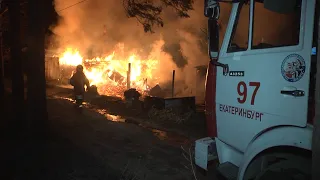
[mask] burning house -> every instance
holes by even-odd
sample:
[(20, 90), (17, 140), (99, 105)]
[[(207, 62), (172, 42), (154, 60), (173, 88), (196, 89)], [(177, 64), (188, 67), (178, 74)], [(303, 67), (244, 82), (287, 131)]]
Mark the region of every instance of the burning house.
[[(69, 78), (72, 74), (75, 67), (81, 63), (84, 67), (84, 72), (89, 80), (91, 85), (96, 85), (100, 94), (116, 96), (122, 96), (124, 91), (127, 89), (127, 78), (128, 64), (131, 63), (130, 78), (130, 86), (142, 92), (148, 88), (148, 85), (146, 85), (146, 79), (151, 80), (157, 79), (151, 71), (157, 67), (158, 60), (154, 59), (142, 59), (137, 55), (133, 53), (127, 56), (122, 57), (114, 52), (101, 57), (95, 57), (91, 59), (87, 59), (82, 56), (79, 51), (74, 49), (69, 48), (59, 56), (58, 62), (60, 79), (64, 79)], [(49, 68), (48, 71), (48, 75), (53, 70), (51, 69), (57, 65), (51, 65), (56, 63), (55, 59), (47, 62)]]

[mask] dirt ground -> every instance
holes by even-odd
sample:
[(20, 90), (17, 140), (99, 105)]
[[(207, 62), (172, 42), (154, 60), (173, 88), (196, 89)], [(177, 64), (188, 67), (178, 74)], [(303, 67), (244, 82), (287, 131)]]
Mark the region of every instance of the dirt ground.
[[(66, 97), (68, 93), (64, 90), (53, 88), (48, 88), (48, 108), (50, 133), (50, 138), (44, 147), (40, 149), (33, 147), (30, 149), (21, 149), (16, 161), (16, 179), (67, 180), (96, 180), (134, 180), (190, 180), (195, 179), (192, 168), (190, 164), (189, 148), (192, 156), (194, 138), (196, 137), (187, 132), (175, 130), (166, 130), (166, 128), (156, 123), (137, 122), (140, 120), (122, 121), (123, 117), (116, 120), (111, 116), (98, 112), (97, 109), (85, 108), (83, 114), (77, 114), (72, 103)], [(214, 175), (204, 176), (195, 171), (197, 179), (215, 179)], [(39, 155), (46, 160), (37, 161)]]
[[(124, 119), (130, 123), (138, 124), (156, 129), (161, 130), (168, 132), (173, 132), (176, 134), (188, 137), (190, 139), (195, 140), (206, 136), (206, 126), (204, 112), (204, 107), (200, 106), (197, 106), (197, 111), (192, 114), (190, 118), (178, 124), (175, 120), (169, 119), (156, 119), (149, 116), (148, 112), (144, 109), (135, 108), (135, 109), (130, 108), (126, 108), (125, 103), (120, 99), (122, 98), (103, 96), (93, 96), (87, 93), (85, 98), (87, 103), (86, 107), (99, 113), (105, 115), (108, 119), (113, 120), (119, 119), (120, 121)], [(62, 99), (70, 101), (73, 101), (73, 96), (71, 87), (67, 86), (50, 86), (47, 90), (48, 96), (54, 97), (58, 99)]]

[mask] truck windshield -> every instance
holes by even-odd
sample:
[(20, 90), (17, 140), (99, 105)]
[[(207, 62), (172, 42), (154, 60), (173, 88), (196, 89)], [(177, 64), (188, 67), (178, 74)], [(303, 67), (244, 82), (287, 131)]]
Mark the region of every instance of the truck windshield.
[(296, 7), (294, 12), (287, 14), (282, 14), (275, 12), (269, 10), (264, 7), (263, 1), (260, 0), (255, 2), (254, 7), (253, 31), (252, 40), (252, 49), (257, 49), (278, 47), (298, 45), (299, 43), (300, 26), (301, 8), (301, 0), (298, 0)]
[[(253, 7), (254, 7), (253, 14), (252, 44), (251, 49), (261, 49), (278, 47), (299, 45), (300, 26), (301, 8), (301, 0), (298, 0), (296, 7), (294, 12), (289, 14), (282, 14), (268, 10), (269, 9), (264, 8), (263, 0), (255, 0)], [(228, 53), (233, 52), (245, 51), (248, 49), (250, 20), (250, 7), (249, 3), (240, 3), (237, 13), (236, 19), (233, 28), (233, 30), (228, 49)]]

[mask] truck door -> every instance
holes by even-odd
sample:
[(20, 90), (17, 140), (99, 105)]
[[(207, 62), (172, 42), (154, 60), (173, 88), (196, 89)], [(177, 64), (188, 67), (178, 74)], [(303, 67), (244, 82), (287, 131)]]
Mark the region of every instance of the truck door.
[(218, 138), (224, 142), (231, 145), (240, 151), (244, 151), (248, 144), (257, 134), (266, 129), (275, 126), (281, 125), (306, 126), (308, 105), (308, 96), (311, 52), (312, 44), (313, 24), (315, 1), (298, 0), (294, 13), (282, 14), (270, 11), (264, 8), (263, 0), (251, 0), (250, 3), (238, 3), (233, 5), (232, 13), (221, 50), (218, 62), (229, 65), (229, 74), (224, 74), (222, 68), (217, 66), (216, 106)]

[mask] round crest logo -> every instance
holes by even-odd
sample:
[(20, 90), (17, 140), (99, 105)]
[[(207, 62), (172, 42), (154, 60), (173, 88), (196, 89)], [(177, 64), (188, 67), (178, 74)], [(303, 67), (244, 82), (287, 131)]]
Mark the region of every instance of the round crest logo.
[(306, 66), (303, 57), (297, 54), (290, 54), (292, 55), (288, 55), (283, 61), (281, 67), (281, 72), (284, 79), (290, 82), (296, 82), (300, 80), (303, 76), (305, 72)]

